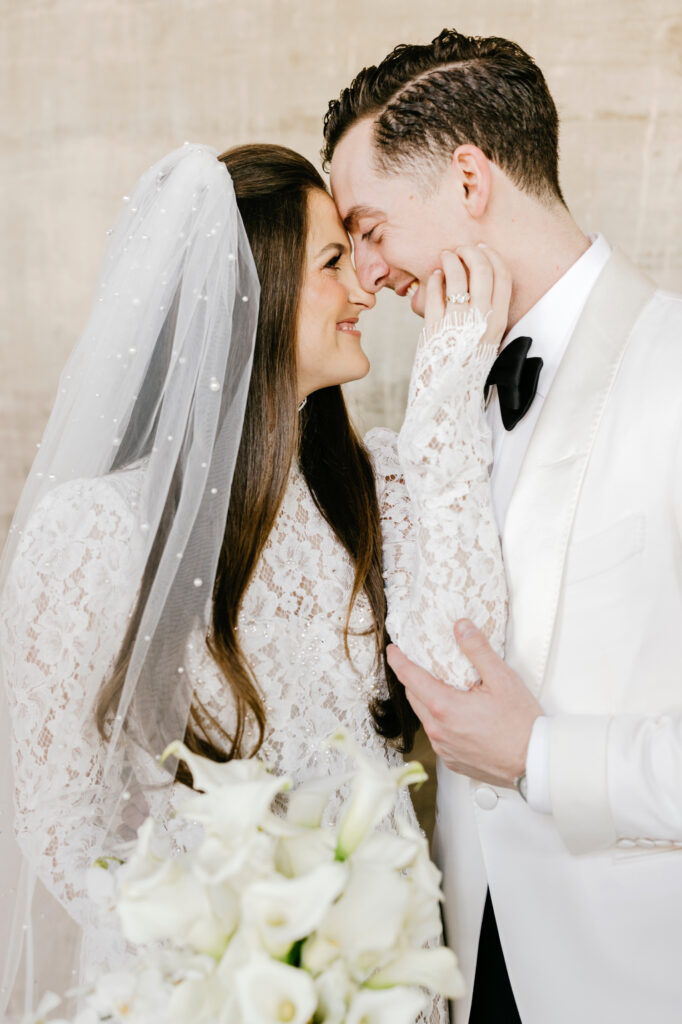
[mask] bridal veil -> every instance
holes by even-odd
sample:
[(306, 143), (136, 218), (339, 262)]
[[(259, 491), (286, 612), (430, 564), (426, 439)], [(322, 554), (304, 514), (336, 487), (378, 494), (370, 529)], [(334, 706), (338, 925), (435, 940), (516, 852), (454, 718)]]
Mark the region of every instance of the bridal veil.
[[(50, 514), (51, 499), (78, 481), (111, 481), (132, 469), (141, 471), (134, 539), (140, 570), (125, 637), (126, 667), (118, 703), (108, 720), (109, 739), (86, 773), (73, 771), (73, 751), (81, 729), (92, 729), (101, 684), (112, 671), (110, 655), (93, 655), (78, 683), (77, 715), (64, 713), (69, 681), (51, 679), (48, 653), (41, 651), (41, 621), (14, 615), (21, 635), (2, 633), (0, 809), (0, 934), (3, 956), (0, 1019), (15, 1019), (47, 988), (63, 992), (83, 971), (82, 929), (69, 913), (69, 886), (59, 893), (44, 867), (46, 848), (53, 863), (70, 853), (59, 849), (59, 827), (86, 815), (98, 837), (87, 849), (88, 859), (111, 857), (152, 806), (160, 808), (173, 776), (153, 762), (169, 742), (184, 736), (193, 695), (184, 668), (183, 642), (193, 628), (208, 632), (212, 593), (246, 404), (258, 317), (259, 283), (228, 171), (209, 147), (186, 144), (149, 169), (136, 185), (110, 238), (89, 322), (61, 377), (57, 399), (17, 509), (0, 566), (0, 602), (15, 603), (28, 545), (36, 543), (31, 524)], [(11, 667), (19, 656), (29, 662), (37, 690), (18, 684)], [(135, 771), (142, 755), (153, 763), (156, 776), (147, 794)], [(35, 718), (36, 693), (50, 711)], [(102, 572), (101, 587), (114, 585)], [(42, 566), (49, 572), (49, 550)]]

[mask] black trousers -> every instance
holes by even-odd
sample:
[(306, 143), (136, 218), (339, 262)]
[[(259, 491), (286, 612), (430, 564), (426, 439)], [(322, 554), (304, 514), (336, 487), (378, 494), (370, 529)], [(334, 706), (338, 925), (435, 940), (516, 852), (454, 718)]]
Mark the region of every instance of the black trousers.
[(489, 892), (488, 890), (484, 911), (479, 942), (471, 1011), (468, 1024), (521, 1024), (512, 989), (509, 981)]

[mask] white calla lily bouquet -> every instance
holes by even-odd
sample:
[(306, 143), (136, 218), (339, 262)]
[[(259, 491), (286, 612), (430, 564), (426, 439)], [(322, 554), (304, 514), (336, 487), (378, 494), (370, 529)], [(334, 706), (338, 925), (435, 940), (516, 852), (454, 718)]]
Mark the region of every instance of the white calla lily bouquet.
[[(163, 754), (186, 762), (195, 784), (177, 814), (202, 826), (202, 838), (197, 847), (177, 856), (159, 846), (159, 836), (152, 818), (143, 823), (131, 856), (114, 874), (115, 905), (125, 937), (138, 951), (131, 966), (102, 975), (83, 991), (74, 1024), (313, 1024), (412, 1024), (431, 1001), (425, 990), (450, 998), (463, 995), (463, 982), (454, 953), (445, 946), (425, 946), (440, 935), (440, 872), (430, 860), (426, 838), (409, 823), (398, 819), (398, 832), (376, 831), (376, 826), (393, 810), (398, 789), (427, 778), (418, 761), (394, 768), (370, 759), (341, 732), (328, 741), (357, 762), (351, 793), (333, 830), (322, 826), (324, 810), (339, 781), (332, 777), (312, 780), (292, 789), (289, 779), (273, 774), (256, 758), (217, 763), (194, 754), (178, 741)], [(49, 994), (32, 1020), (36, 1024), (60, 1002)], [(286, 816), (272, 812), (274, 798), (288, 791)]]

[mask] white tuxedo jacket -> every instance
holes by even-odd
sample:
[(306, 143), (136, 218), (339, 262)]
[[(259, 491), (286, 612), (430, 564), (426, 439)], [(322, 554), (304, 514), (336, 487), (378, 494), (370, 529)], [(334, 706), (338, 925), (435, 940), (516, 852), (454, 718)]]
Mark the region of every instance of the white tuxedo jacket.
[(541, 412), (507, 514), (502, 543), (511, 605), (506, 657), (550, 715), (550, 784), (553, 815), (536, 814), (514, 791), (481, 784), (450, 772), (440, 763), (435, 849), (444, 877), (447, 934), (469, 983), (469, 997), (455, 1004), (455, 1022), (465, 1024), (468, 1018), (486, 884), (490, 888), (505, 958), (523, 1024), (678, 1024), (682, 1019), (682, 298), (658, 291), (618, 252), (612, 255), (590, 295)]

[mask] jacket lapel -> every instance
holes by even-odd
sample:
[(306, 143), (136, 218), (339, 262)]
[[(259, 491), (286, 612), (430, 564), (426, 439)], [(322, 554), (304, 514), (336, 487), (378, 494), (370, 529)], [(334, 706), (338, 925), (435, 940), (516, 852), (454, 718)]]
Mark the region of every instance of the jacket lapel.
[(636, 319), (655, 291), (654, 285), (619, 252), (615, 250), (592, 290), (548, 394), (532, 435), (508, 510), (503, 535), (503, 552), (510, 594), (510, 612), (506, 657), (537, 697), (542, 688), (558, 605), (569, 540), (584, 476), (600, 420)]

